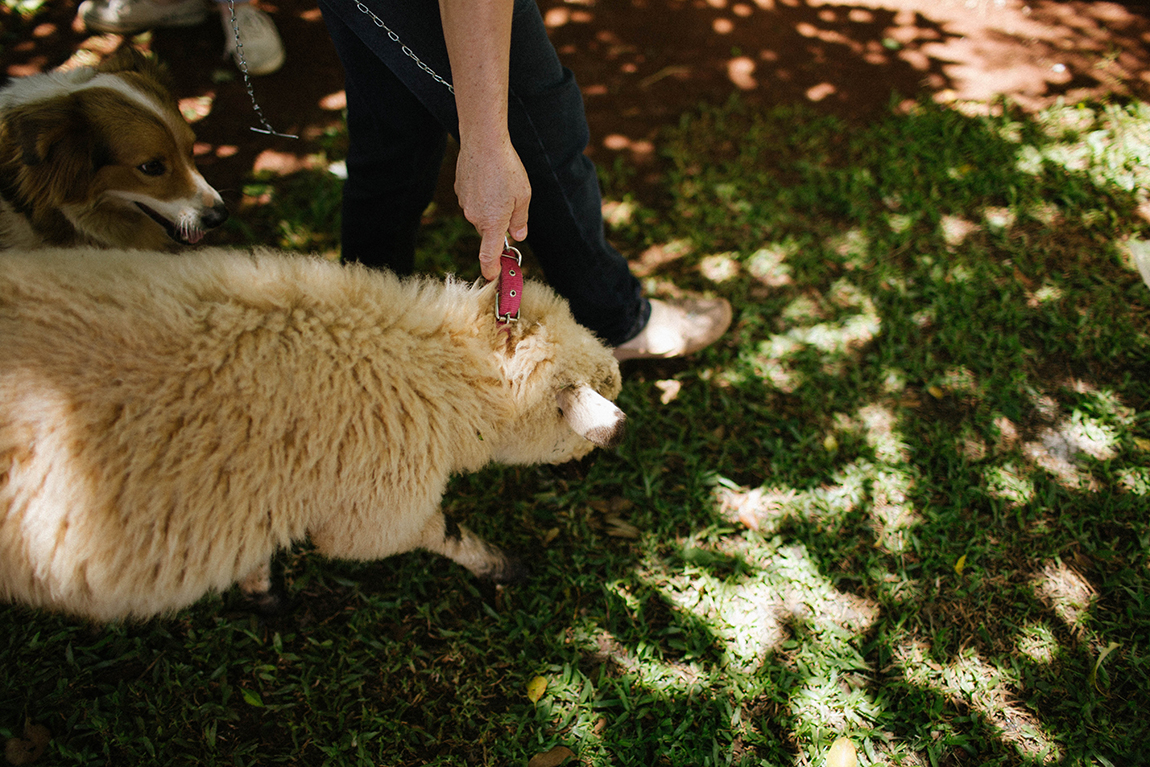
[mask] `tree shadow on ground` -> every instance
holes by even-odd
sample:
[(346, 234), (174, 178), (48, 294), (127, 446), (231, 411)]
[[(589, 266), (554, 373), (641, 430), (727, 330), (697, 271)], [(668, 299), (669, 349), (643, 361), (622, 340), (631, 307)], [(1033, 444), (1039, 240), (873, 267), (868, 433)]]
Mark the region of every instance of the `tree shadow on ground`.
[[(722, 103), (733, 91), (759, 106), (802, 103), (864, 123), (885, 109), (893, 92), (912, 98), (989, 100), (1002, 94), (1029, 108), (1045, 107), (1061, 96), (1071, 100), (1113, 94), (1143, 98), (1150, 87), (1141, 75), (1150, 68), (1144, 36), (1150, 28), (1141, 5), (1085, 2), (972, 3), (950, 0), (907, 2), (896, 12), (868, 0), (834, 3), (814, 0), (652, 1), (581, 3), (545, 0), (539, 4), (561, 57), (582, 82), (592, 134), (591, 157), (606, 166), (621, 158), (634, 168), (633, 184), (638, 195), (659, 193), (656, 161), (660, 129), (676, 124), (679, 115), (701, 103)], [(244, 182), (256, 170), (288, 175), (325, 164), (323, 135), (339, 125), (343, 99), (342, 71), (315, 5), (304, 0), (266, 2), (286, 43), (288, 60), (281, 72), (253, 80), (254, 95), (275, 130), (302, 136), (298, 141), (251, 132), (261, 126), (239, 72), (221, 57), (225, 33), (213, 14), (200, 28), (157, 31), (136, 40), (170, 65), (177, 95), (198, 132), (198, 159), (207, 177), (233, 205), (241, 205)], [(6, 4), (1, 10), (0, 67), (8, 77), (30, 74), (68, 62), (90, 63), (125, 41), (118, 35), (88, 37), (75, 26), (75, 2), (50, 0), (25, 17)], [(443, 206), (452, 204), (450, 174), (446, 174), (439, 194)]]
[[(1080, 154), (1103, 107), (1042, 123), (1012, 112), (990, 118), (924, 103), (852, 126), (810, 109), (771, 110), (745, 101), (697, 111), (661, 140), (659, 217), (639, 209), (612, 227), (655, 292), (680, 284), (727, 295), (740, 311), (729, 339), (686, 366), (629, 365), (622, 402), (637, 428), (618, 452), (561, 471), (495, 469), (454, 482), (448, 503), (481, 534), (534, 556), (535, 579), (489, 598), (464, 577), (420, 554), (365, 566), (288, 557), (288, 577), (312, 606), (276, 623), (235, 616), (210, 599), (169, 622), (91, 632), (68, 622), (7, 608), (3, 722), (47, 720), (73, 762), (154, 752), (175, 762), (373, 760), (393, 764), (509, 762), (564, 741), (588, 764), (814, 763), (840, 732), (858, 741), (865, 761), (913, 764), (1133, 762), (1147, 733), (1140, 701), (1149, 676), (1140, 637), (1148, 636), (1146, 472), (1150, 300), (1121, 252), (1123, 238), (1143, 236), (1136, 166)], [(781, 6), (803, 12), (821, 44), (849, 51), (842, 21), (816, 5)], [(652, 89), (675, 78), (666, 60), (633, 62)], [(526, 701), (522, 687), (536, 673), (551, 683), (537, 705)], [(174, 689), (160, 725), (151, 701)]]

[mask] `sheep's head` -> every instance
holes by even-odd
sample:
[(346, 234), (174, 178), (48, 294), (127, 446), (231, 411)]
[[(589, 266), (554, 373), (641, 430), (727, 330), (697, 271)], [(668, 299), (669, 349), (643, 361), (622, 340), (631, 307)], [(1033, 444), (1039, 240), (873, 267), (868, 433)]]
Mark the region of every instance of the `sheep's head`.
[(497, 352), (502, 372), (516, 406), (516, 422), (510, 425), (494, 457), (503, 463), (560, 463), (582, 457), (596, 447), (612, 447), (622, 440), (626, 416), (612, 401), (622, 388), (618, 364), (613, 355), (591, 332), (576, 323), (565, 303), (548, 288), (533, 281), (526, 286), (520, 321), (502, 332), (503, 338)]

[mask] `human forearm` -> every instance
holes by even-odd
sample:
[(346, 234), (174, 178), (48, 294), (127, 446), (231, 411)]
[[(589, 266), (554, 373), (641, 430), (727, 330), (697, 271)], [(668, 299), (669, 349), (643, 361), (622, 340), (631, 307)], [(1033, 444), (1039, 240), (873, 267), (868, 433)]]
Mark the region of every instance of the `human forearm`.
[(507, 113), (512, 0), (439, 0), (442, 23), (452, 68), (461, 141), (487, 143), (503, 140), (507, 135)]
[(491, 280), (498, 272), (498, 258), (504, 235), (509, 231), (515, 239), (522, 240), (527, 234), (527, 209), (530, 198), (530, 184), (511, 142), (508, 129), (509, 59), (513, 0), (439, 0), (441, 17), (451, 65), (459, 123), (460, 155), (457, 167), (455, 188), (465, 215), (481, 234), (480, 261), (484, 276)]

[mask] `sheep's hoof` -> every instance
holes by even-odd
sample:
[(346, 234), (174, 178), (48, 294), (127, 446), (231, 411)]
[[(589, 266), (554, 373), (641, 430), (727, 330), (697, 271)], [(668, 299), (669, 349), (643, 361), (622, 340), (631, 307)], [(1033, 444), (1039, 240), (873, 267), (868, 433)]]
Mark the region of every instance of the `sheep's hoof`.
[(264, 592), (244, 594), (253, 612), (265, 617), (275, 617), (285, 614), (290, 609), (290, 601), (284, 593), (277, 587)]
[(522, 583), (528, 580), (531, 574), (531, 570), (518, 559), (513, 557), (505, 557), (503, 562), (486, 576), (490, 580), (498, 584), (511, 584)]

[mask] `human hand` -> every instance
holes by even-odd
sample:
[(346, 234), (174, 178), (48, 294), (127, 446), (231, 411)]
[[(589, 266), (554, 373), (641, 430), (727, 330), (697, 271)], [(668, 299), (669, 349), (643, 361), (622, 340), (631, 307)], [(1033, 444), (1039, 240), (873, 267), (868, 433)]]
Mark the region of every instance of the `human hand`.
[(455, 191), (466, 219), (474, 225), (481, 236), (479, 256), (481, 271), (485, 280), (495, 280), (499, 274), (499, 259), (507, 235), (519, 242), (527, 237), (528, 210), (531, 194), (530, 184), (524, 167), (506, 134), (492, 145), (480, 145), (470, 142), (462, 141), (456, 169)]

